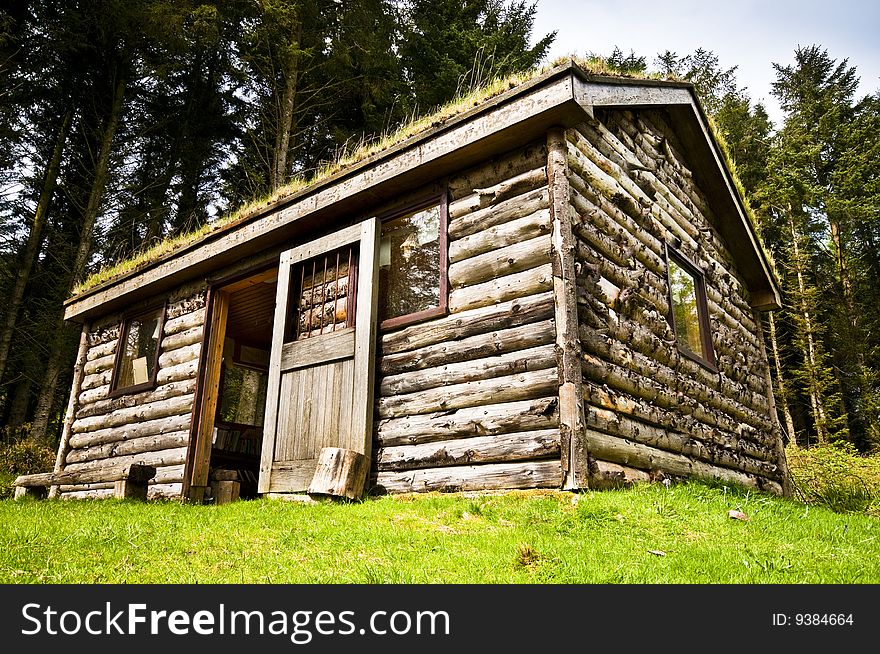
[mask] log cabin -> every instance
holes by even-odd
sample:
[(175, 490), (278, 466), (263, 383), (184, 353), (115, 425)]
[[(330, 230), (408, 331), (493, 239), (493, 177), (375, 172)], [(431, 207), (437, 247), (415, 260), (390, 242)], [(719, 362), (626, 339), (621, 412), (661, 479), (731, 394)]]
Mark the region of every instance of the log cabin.
[(180, 498), (197, 502), (230, 493), (222, 484), (236, 479), (235, 496), (250, 497), (309, 493), (351, 497), (372, 493), (541, 488), (590, 489), (660, 478), (698, 478), (786, 494), (787, 472), (762, 331), (762, 313), (780, 307), (779, 287), (726, 160), (689, 83), (594, 75), (571, 60), (470, 105), (403, 140), (247, 212), (167, 252), (69, 298), (65, 318), (83, 325), (69, 404), (50, 494), (70, 498), (113, 496), (114, 481), (100, 472), (137, 464), (156, 468), (147, 488), (149, 498)]

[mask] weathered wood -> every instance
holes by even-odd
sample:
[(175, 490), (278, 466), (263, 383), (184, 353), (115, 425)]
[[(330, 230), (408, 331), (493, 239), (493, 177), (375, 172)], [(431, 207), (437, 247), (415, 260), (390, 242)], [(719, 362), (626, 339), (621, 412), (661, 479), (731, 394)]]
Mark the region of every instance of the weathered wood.
[(460, 312), (460, 313), (382, 335), (381, 350), (385, 358), (390, 360), (390, 355), (420, 348), (448, 341), (455, 341), (501, 329), (511, 328), (553, 318), (552, 293), (541, 293), (533, 296), (523, 297), (489, 307)]
[(120, 441), (97, 446), (78, 449), (70, 451), (67, 456), (67, 464), (100, 459), (106, 459), (121, 455), (135, 454), (165, 450), (185, 446), (189, 440), (189, 430), (183, 430)]
[(240, 493), (240, 482), (233, 480), (217, 480), (211, 482), (211, 487), (214, 505), (221, 505), (230, 503), (239, 499)]
[(758, 460), (719, 444), (700, 440), (690, 435), (638, 421), (621, 413), (594, 406), (587, 406), (587, 425), (592, 429), (664, 450), (723, 467), (759, 475), (774, 480), (779, 480), (779, 470), (775, 463)]
[(403, 445), (412, 445), (437, 441), (480, 436), (490, 436), (519, 431), (535, 431), (552, 429), (558, 427), (558, 399), (553, 396), (539, 399), (464, 408), (458, 410), (381, 420), (378, 424), (377, 442), (380, 447), (389, 447)]
[(552, 225), (552, 262), (556, 333), (555, 340), (556, 362), (559, 373), (559, 420), (561, 461), (564, 477), (563, 487), (570, 489), (586, 488), (588, 484), (589, 451), (582, 437), (585, 424), (580, 356), (581, 348), (579, 340), (575, 267), (575, 245), (569, 201), (570, 192), (566, 159), (565, 135), (560, 127), (548, 131), (547, 142), (548, 158), (547, 167)]
[(72, 428), (74, 433), (83, 433), (113, 427), (118, 427), (140, 421), (145, 421), (177, 415), (182, 415), (192, 411), (193, 395), (189, 394), (153, 402), (148, 404), (120, 409), (109, 414), (79, 419), (75, 421)]
[(170, 335), (164, 336), (161, 343), (161, 350), (163, 353), (200, 343), (203, 337), (203, 326), (196, 326), (184, 331)]
[(111, 384), (112, 370), (108, 369), (101, 372), (83, 377), (79, 387), (83, 391)]
[(449, 262), (453, 263), (523, 241), (547, 234), (551, 232), (549, 209), (541, 209), (533, 213), (484, 230), (451, 242), (449, 246)]
[(461, 289), (453, 289), (449, 294), (448, 307), (452, 313), (481, 307), (510, 300), (514, 298), (538, 293), (552, 289), (553, 285), (552, 270), (551, 264), (548, 263), (525, 271), (504, 276), (479, 284)]
[(184, 380), (193, 379), (198, 375), (199, 359), (195, 359), (167, 368), (160, 368), (157, 374), (157, 384), (162, 385)]
[(117, 340), (113, 340), (101, 344), (89, 347), (87, 351), (87, 360), (91, 361), (111, 355), (115, 354), (117, 344)]
[(184, 314), (174, 318), (167, 317), (163, 327), (163, 334), (165, 338), (194, 328), (203, 326), (206, 321), (206, 308), (201, 308), (197, 310)]
[(745, 486), (773, 492), (781, 495), (781, 488), (777, 482), (754, 475), (716, 466), (678, 454), (665, 451), (618, 437), (587, 429), (586, 435), (591, 451), (596, 458), (648, 471), (658, 469), (674, 476), (696, 477), (718, 482), (736, 483)]
[(542, 370), (437, 388), (410, 394), (379, 398), (378, 409), (380, 418), (389, 418), (463, 408), (463, 407), (530, 399), (556, 392), (558, 385), (558, 375), (555, 368)]
[(451, 492), (481, 490), (539, 488), (560, 488), (562, 483), (562, 470), (558, 460), (533, 462), (488, 464), (446, 467), (398, 472), (389, 471), (378, 473), (372, 493), (400, 493), (437, 491), (442, 492)]
[(312, 366), (354, 356), (355, 346), (355, 328), (347, 328), (330, 334), (323, 335), (319, 338), (309, 338), (284, 344), (282, 348), (281, 359), (281, 372)]
[(140, 422), (134, 422), (124, 425), (71, 435), (70, 442), (71, 449), (76, 449), (135, 439), (148, 436), (188, 430), (191, 424), (191, 414), (182, 414)]
[[(81, 383), (88, 350), (88, 337), (90, 328), (89, 323), (84, 323), (81, 330), (78, 351), (74, 367), (72, 381), (72, 389), (68, 399), (68, 403), (62, 427), (62, 432), (56, 456), (53, 472), (60, 473), (63, 469), (67, 455), (71, 448), (70, 442), (72, 435), (72, 427), (76, 413), (78, 392)], [(49, 495), (54, 498), (58, 495), (58, 487), (52, 487), (49, 491)]]
[(530, 431), (475, 437), (383, 448), (377, 452), (377, 467), (379, 471), (400, 470), (480, 463), (495, 463), (560, 457), (560, 439), (559, 428), (539, 431)]
[(466, 259), (452, 264), (449, 269), (449, 281), (451, 288), (456, 289), (474, 285), (496, 278), (534, 268), (550, 261), (550, 238), (545, 235), (537, 237)]
[(181, 447), (162, 451), (114, 457), (110, 459), (102, 459), (78, 463), (68, 464), (65, 469), (65, 473), (75, 473), (88, 471), (98, 473), (97, 479), (101, 479), (101, 471), (113, 466), (124, 466), (135, 463), (157, 467), (179, 465), (185, 463), (187, 447)]
[(117, 410), (151, 403), (157, 401), (166, 400), (171, 398), (194, 393), (196, 385), (196, 379), (189, 379), (181, 381), (168, 383), (158, 386), (155, 390), (125, 395), (111, 399), (97, 400), (83, 406), (76, 414), (76, 418), (86, 418), (110, 413)]
[(492, 186), (485, 188), (474, 188), (474, 192), (482, 198), (487, 198), (487, 202), (496, 206), (508, 198), (518, 195), (523, 192), (545, 184), (547, 179), (546, 172), (543, 168), (536, 168), (504, 180)]
[(403, 373), (437, 367), (454, 363), (514, 352), (540, 346), (553, 342), (554, 334), (554, 324), (552, 320), (543, 321), (520, 326), (429, 346), (398, 354), (385, 356), (380, 359), (380, 369), (382, 373), (395, 376)]
[(591, 464), (589, 485), (591, 489), (598, 490), (630, 487), (636, 483), (645, 483), (651, 480), (650, 473), (644, 471), (614, 463), (594, 459)]
[(499, 184), (544, 166), (546, 159), (545, 144), (540, 140), (488, 161), (480, 161), (477, 165), (462, 172), (457, 173), (449, 179), (448, 184), (449, 193), (453, 201), (473, 195), (481, 197), (486, 204), (492, 203), (494, 199), (493, 195), (480, 196), (474, 193), (474, 189)]
[[(482, 208), (475, 211), (451, 218), (448, 230), (449, 237), (453, 240), (469, 236), (481, 231), (534, 213), (548, 207), (548, 193), (546, 188), (533, 188), (524, 193), (500, 203), (486, 205), (481, 202)], [(540, 181), (546, 184), (546, 177)], [(541, 175), (544, 176), (544, 170), (540, 169)]]
[(317, 458), (294, 461), (277, 461), (273, 463), (270, 477), (266, 493), (290, 493), (307, 491), (317, 465)]
[(115, 353), (89, 361), (85, 365), (83, 371), (84, 375), (89, 376), (108, 370), (112, 370), (115, 362)]
[(167, 368), (191, 361), (198, 361), (201, 353), (201, 342), (197, 342), (193, 344), (162, 353), (159, 358), (159, 368)]
[(14, 485), (24, 487), (47, 487), (52, 485), (73, 484), (84, 484), (96, 482), (114, 482), (125, 479), (145, 482), (154, 476), (156, 472), (155, 466), (136, 462), (121, 462), (115, 465), (105, 465), (100, 468), (96, 468), (85, 470), (67, 470), (56, 473), (40, 473), (20, 476), (15, 479)]
[(369, 467), (369, 460), (364, 454), (352, 450), (334, 447), (323, 447), (319, 454), (314, 474), (309, 484), (308, 495), (315, 495), (358, 499), (362, 496)]
[(382, 397), (419, 391), (440, 386), (444, 386), (553, 367), (557, 365), (553, 344), (548, 344), (537, 347), (502, 354), (481, 359), (477, 359), (383, 377), (379, 391)]

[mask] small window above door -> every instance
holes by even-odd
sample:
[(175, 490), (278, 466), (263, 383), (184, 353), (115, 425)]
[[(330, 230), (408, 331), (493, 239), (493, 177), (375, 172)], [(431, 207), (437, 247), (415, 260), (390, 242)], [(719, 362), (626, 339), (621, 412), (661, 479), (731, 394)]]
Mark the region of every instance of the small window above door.
[(379, 258), (379, 316), (382, 328), (391, 328), (405, 325), (445, 313), (447, 304), (446, 204), (439, 198), (434, 201), (388, 217), (382, 224)]

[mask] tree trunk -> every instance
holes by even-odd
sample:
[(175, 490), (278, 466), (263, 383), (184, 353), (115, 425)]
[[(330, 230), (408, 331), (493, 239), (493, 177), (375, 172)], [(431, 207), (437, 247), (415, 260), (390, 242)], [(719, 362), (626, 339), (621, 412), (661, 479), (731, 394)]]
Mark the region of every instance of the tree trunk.
[(294, 118), (298, 88), (300, 59), (299, 54), (300, 43), (302, 34), (302, 24), (299, 20), (295, 29), (294, 40), (291, 45), (293, 50), (286, 58), (284, 69), (284, 76), (285, 84), (280, 105), (280, 112), (275, 147), (275, 158), (270, 176), (271, 191), (275, 191), (286, 183), (288, 179), (290, 164), (289, 157), (291, 146), (291, 139), (294, 128)]
[(67, 111), (57, 134), (54, 150), (47, 168), (42, 189), (20, 265), (17, 270), (14, 284), (5, 306), (6, 312), (3, 324), (0, 328), (0, 381), (4, 375), (13, 335), (29, 278), (38, 254), (44, 228), (47, 221), (48, 208), (55, 188), (61, 161), (71, 121), (71, 112)]
[[(126, 79), (120, 78), (116, 84), (111, 109), (102, 137), (98, 155), (89, 199), (83, 218), (79, 244), (69, 278), (69, 286), (71, 290), (84, 276), (92, 249), (94, 231), (107, 181), (109, 170), (110, 153), (121, 115), (126, 85)], [(57, 327), (49, 357), (45, 365), (45, 373), (34, 417), (31, 434), (37, 438), (45, 438), (55, 399), (59, 374), (66, 359), (67, 349), (64, 344), (72, 334), (63, 319), (63, 308), (57, 317)]]
[(770, 337), (776, 376), (779, 400), (783, 410), (783, 414), (789, 443), (793, 446), (797, 446), (796, 434), (793, 419), (788, 402), (788, 393), (783, 375), (776, 332), (775, 319), (773, 312), (768, 312)]

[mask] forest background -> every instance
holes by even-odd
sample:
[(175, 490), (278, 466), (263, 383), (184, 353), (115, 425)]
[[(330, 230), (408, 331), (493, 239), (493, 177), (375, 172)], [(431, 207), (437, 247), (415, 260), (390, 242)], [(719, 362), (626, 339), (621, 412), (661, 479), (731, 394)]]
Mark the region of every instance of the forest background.
[[(163, 239), (191, 232), (252, 200), (270, 195), (295, 178), (308, 178), (327, 163), (494, 79), (543, 64), (556, 33), (532, 35), (537, 5), (521, 0), (7, 0), (0, 8), (0, 298), (0, 439), (56, 444), (68, 395), (78, 330), (62, 321), (62, 302), (91, 273), (146, 250)], [(864, 454), (880, 451), (880, 123), (880, 91), (858, 98), (859, 76), (849, 61), (817, 44), (796, 48), (791, 64), (774, 63), (773, 94), (784, 114), (778, 125), (711, 51), (595, 54), (591, 64), (609, 73), (671, 77), (692, 82), (741, 181), (742, 191), (783, 287), (784, 308), (765, 316), (765, 329), (780, 420), (789, 443), (803, 446), (837, 442)]]

